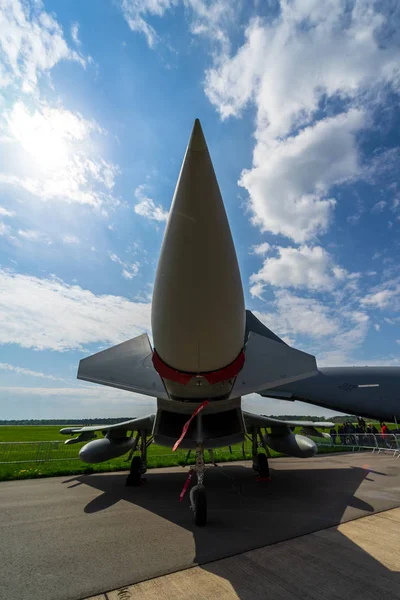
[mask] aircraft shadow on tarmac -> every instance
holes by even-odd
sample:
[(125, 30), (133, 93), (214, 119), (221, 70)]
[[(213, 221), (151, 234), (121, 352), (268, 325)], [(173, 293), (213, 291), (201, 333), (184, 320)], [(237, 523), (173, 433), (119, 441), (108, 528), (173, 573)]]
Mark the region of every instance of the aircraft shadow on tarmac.
[[(179, 502), (179, 495), (186, 478), (187, 469), (177, 473), (147, 472), (145, 483), (138, 488), (125, 488), (126, 473), (84, 475), (65, 481), (71, 488), (83, 483), (103, 492), (82, 508), (88, 514), (104, 511), (123, 500), (172, 522), (192, 532), (195, 546), (192, 564), (202, 564), (334, 526), (343, 521), (393, 507), (379, 501), (379, 490), (384, 488), (387, 477), (385, 473), (364, 468), (347, 466), (331, 468), (321, 467), (316, 460), (309, 469), (306, 465), (296, 469), (288, 468), (272, 470), (272, 483), (257, 483), (251, 468), (234, 465), (208, 469), (205, 478), (208, 499), (209, 521), (205, 528), (194, 527), (186, 496), (183, 502)], [(318, 539), (319, 548), (317, 559), (310, 560), (309, 550), (300, 550), (298, 560), (303, 563), (301, 568), (310, 573), (316, 568), (316, 561), (321, 565), (343, 557), (352, 564), (369, 565), (377, 577), (390, 575), (390, 579), (397, 576), (336, 530), (334, 544), (326, 540)], [(240, 598), (250, 597), (243, 587), (242, 575), (233, 569), (228, 578)], [(368, 488), (372, 493), (367, 496), (374, 498), (375, 507), (362, 499), (363, 491)], [(203, 567), (216, 574), (221, 570), (220, 562)], [(248, 569), (255, 569), (259, 576), (261, 565), (252, 564)], [(295, 543), (307, 545), (306, 538), (299, 538)], [(365, 588), (354, 574), (354, 581)], [(340, 597), (340, 592), (336, 589), (334, 597)], [(269, 567), (274, 563), (268, 558)], [(253, 598), (258, 596), (253, 589)], [(369, 592), (364, 598), (372, 597)], [(222, 576), (228, 577), (225, 570)]]

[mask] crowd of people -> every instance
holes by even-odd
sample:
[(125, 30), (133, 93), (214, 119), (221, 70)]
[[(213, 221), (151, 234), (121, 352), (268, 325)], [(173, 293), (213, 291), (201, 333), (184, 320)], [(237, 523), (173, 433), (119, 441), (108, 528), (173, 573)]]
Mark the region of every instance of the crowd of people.
[(365, 420), (359, 417), (356, 425), (350, 422), (345, 422), (341, 425), (339, 425), (337, 431), (335, 427), (330, 430), (331, 439), (333, 444), (350, 445), (359, 445), (376, 446), (376, 443), (385, 445), (390, 448), (390, 432), (388, 426), (383, 422), (380, 423), (380, 432), (375, 425), (370, 423), (366, 424)]

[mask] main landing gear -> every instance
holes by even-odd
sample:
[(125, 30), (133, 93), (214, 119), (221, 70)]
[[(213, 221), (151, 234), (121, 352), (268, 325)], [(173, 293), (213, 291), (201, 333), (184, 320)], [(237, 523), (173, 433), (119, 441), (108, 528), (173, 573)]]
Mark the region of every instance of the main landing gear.
[(148, 441), (147, 436), (147, 432), (144, 430), (140, 430), (137, 434), (133, 447), (131, 451), (131, 456), (139, 446), (140, 452), (140, 456), (133, 456), (131, 461), (130, 472), (126, 480), (126, 486), (131, 487), (138, 486), (146, 480), (143, 477), (147, 470), (147, 449), (152, 441), (152, 436)]
[[(253, 469), (258, 473), (257, 481), (271, 481), (268, 460), (269, 453), (264, 441), (262, 435), (261, 429), (253, 428), (251, 431), (252, 451)], [(259, 445), (264, 448), (266, 453), (259, 453), (258, 450)], [(259, 438), (260, 442), (257, 441), (257, 435)]]

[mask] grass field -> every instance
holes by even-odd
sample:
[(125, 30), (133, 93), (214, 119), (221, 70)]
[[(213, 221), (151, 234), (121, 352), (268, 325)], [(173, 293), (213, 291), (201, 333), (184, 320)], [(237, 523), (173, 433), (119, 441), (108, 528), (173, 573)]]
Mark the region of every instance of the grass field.
[[(97, 465), (89, 465), (71, 458), (78, 455), (79, 450), (83, 444), (68, 446), (54, 444), (55, 456), (66, 456), (63, 460), (44, 461), (36, 462), (37, 459), (41, 459), (41, 445), (27, 443), (16, 446), (7, 443), (7, 447), (0, 445), (0, 462), (5, 459), (5, 453), (8, 452), (8, 461), (12, 452), (12, 460), (19, 462), (0, 464), (0, 481), (62, 475), (129, 470), (129, 462), (126, 455)], [(66, 437), (60, 434), (59, 430), (63, 427), (68, 427), (67, 423), (65, 426), (45, 426), (41, 425), (33, 426), (0, 426), (0, 442), (34, 442), (65, 441)], [(148, 450), (148, 468), (185, 465), (187, 452), (179, 450), (173, 454), (171, 449), (151, 444)], [(244, 447), (244, 455), (242, 445), (215, 450), (214, 455), (217, 462), (224, 462), (251, 458), (251, 443), (246, 441)], [(340, 451), (342, 448), (327, 447), (318, 449), (321, 452)], [(42, 444), (51, 457), (53, 451), (53, 447), (48, 444)], [(194, 452), (186, 463), (193, 464), (194, 460)], [(271, 458), (281, 456), (270, 449)], [(210, 459), (206, 451), (206, 460)]]

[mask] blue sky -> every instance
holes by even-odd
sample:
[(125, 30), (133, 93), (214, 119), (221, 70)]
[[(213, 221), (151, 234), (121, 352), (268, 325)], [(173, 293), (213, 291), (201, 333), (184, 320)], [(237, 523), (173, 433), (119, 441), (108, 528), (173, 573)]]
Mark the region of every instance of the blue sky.
[[(395, 2), (313, 0), (270, 2), (242, 0), (104, 0), (100, 2), (0, 0), (0, 418), (60, 418), (139, 415), (153, 408), (154, 402), (138, 395), (78, 382), (75, 373), (82, 357), (149, 330), (152, 284), (170, 203), (194, 118), (201, 119), (229, 218), (239, 260), (247, 307), (288, 342), (317, 356), (318, 365), (399, 365), (400, 337), (400, 257), (399, 126), (400, 49), (399, 40), (400, 10)], [(265, 413), (330, 414), (322, 409), (250, 397), (248, 406)]]

